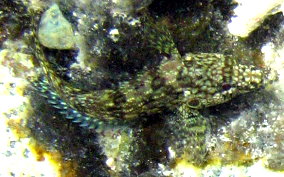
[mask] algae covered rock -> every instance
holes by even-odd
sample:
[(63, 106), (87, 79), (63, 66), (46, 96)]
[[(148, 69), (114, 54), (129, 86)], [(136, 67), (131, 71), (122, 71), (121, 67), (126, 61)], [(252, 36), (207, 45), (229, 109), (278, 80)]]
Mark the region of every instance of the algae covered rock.
[[(262, 97), (251, 94), (236, 96), (250, 91), (255, 94), (270, 82), (277, 78), (270, 78), (269, 69), (264, 65), (254, 64), (255, 56), (260, 56), (259, 48), (251, 47), (251, 43), (263, 44), (255, 38), (251, 41), (243, 41), (236, 39), (227, 32), (226, 25), (232, 16), (232, 9), (234, 5), (233, 1), (195, 0), (168, 1), (164, 0), (140, 0), (135, 2), (128, 0), (74, 1), (57, 0), (55, 4), (46, 3), (47, 10), (40, 10), (35, 13), (35, 25), (32, 30), (37, 32), (37, 36), (33, 36), (36, 44), (35, 59), (40, 65), (40, 79), (31, 84), (37, 89), (32, 97), (35, 119), (30, 119), (29, 128), (36, 140), (48, 141), (48, 145), (65, 153), (65, 159), (71, 159), (78, 162), (77, 176), (104, 176), (98, 173), (115, 176), (195, 176), (182, 171), (186, 171), (193, 166), (205, 171), (203, 176), (220, 176), (223, 166), (235, 164), (247, 165), (271, 152), (282, 152), (275, 148), (266, 148), (268, 140), (257, 139), (259, 133), (268, 134), (264, 131), (259, 131), (262, 124), (258, 123), (271, 108), (261, 112), (260, 103), (263, 103), (266, 97), (270, 99), (269, 94), (260, 94)], [(275, 169), (283, 169), (282, 158), (270, 157), (268, 166)], [(241, 123), (230, 127), (238, 117)], [(249, 112), (248, 116), (244, 116), (243, 111)], [(84, 175), (80, 174), (80, 170), (85, 171)], [(44, 95), (38, 99), (37, 94)], [(210, 171), (205, 169), (214, 166)], [(280, 136), (281, 131), (275, 130)], [(276, 139), (270, 139), (272, 144)], [(220, 167), (214, 165), (217, 161)], [(275, 127), (282, 127), (276, 123)], [(42, 134), (37, 132), (51, 132)], [(72, 124), (70, 121), (81, 124)]]
[[(255, 91), (264, 86), (273, 79), (268, 79), (269, 73), (263, 68), (253, 65), (249, 56), (242, 60), (231, 47), (231, 43), (240, 46), (223, 28), (231, 13), (212, 1), (201, 1), (205, 3), (192, 3), (185, 1), (183, 5), (176, 3), (163, 1), (164, 7), (175, 6), (172, 10), (165, 7), (165, 11), (160, 11), (157, 1), (150, 3), (146, 13), (128, 13), (124, 12), (114, 13), (111, 4), (105, 5), (106, 1), (89, 3), (89, 8), (83, 8), (75, 3), (62, 2), (57, 5), (52, 5), (41, 17), (40, 25), (35, 27), (39, 34), (39, 40), (41, 44), (36, 44), (39, 49), (35, 55), (43, 68), (48, 81), (43, 81), (36, 85), (38, 89), (61, 114), (85, 127), (107, 130), (108, 125), (115, 127), (119, 124), (123, 124), (136, 132), (141, 129), (140, 137), (134, 140), (119, 142), (120, 151), (115, 153), (107, 148), (114, 145), (107, 146), (102, 140), (101, 146), (108, 159), (107, 165), (118, 172), (123, 171), (125, 167), (129, 174), (135, 173), (133, 166), (140, 170), (141, 174), (148, 171), (138, 168), (141, 164), (150, 170), (156, 170), (158, 164), (154, 161), (160, 161), (164, 164), (171, 163), (178, 163), (182, 158), (195, 165), (202, 167), (208, 163), (208, 148), (206, 142), (210, 138), (211, 126), (210, 113), (206, 114), (206, 109), (229, 101), (239, 94)], [(76, 31), (84, 40), (85, 56), (90, 56), (82, 61), (68, 50), (60, 49), (72, 49), (72, 45), (68, 45), (61, 41), (55, 41), (64, 38), (68, 42), (68, 37), (74, 37), (70, 22)], [(43, 31), (53, 37), (43, 37), (57, 43), (53, 45), (44, 43), (40, 35)], [(143, 155), (152, 150), (151, 157), (141, 157), (136, 155), (136, 151), (131, 151), (129, 147), (136, 147)], [(167, 149), (171, 149), (176, 155), (171, 160), (166, 161)], [(84, 62), (84, 67), (78, 67), (74, 71), (74, 63)], [(227, 9), (231, 9), (234, 5), (224, 3)], [(85, 79), (93, 85), (82, 84)], [(109, 139), (107, 134), (103, 134), (103, 140)], [(119, 165), (114, 160), (122, 158)], [(136, 159), (128, 163), (125, 159)], [(79, 46), (78, 56), (82, 54)], [(66, 14), (67, 21), (62, 14)]]
[(41, 19), (38, 34), (39, 41), (46, 47), (54, 49), (70, 49), (74, 48), (75, 44), (74, 36), (72, 27), (70, 23), (65, 19), (57, 4), (53, 4), (43, 15)]
[(6, 39), (10, 39), (13, 40), (21, 38), (24, 31), (28, 29), (30, 24), (30, 16), (27, 12), (27, 8), (21, 0), (15, 0), (11, 1), (7, 0), (1, 0), (0, 3), (0, 47)]

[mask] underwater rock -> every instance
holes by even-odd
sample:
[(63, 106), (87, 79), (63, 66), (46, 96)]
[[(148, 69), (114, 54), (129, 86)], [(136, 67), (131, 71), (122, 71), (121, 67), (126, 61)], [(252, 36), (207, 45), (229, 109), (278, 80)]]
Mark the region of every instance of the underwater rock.
[[(45, 45), (39, 37), (33, 37), (36, 42), (35, 57), (35, 70), (42, 71), (40, 75), (31, 79), (32, 85), (36, 87), (31, 100), (34, 113), (29, 121), (29, 127), (33, 137), (41, 142), (47, 141), (48, 146), (63, 151), (65, 158), (79, 162), (76, 170), (87, 170), (82, 176), (100, 174), (116, 176), (198, 176), (186, 173), (189, 168), (196, 167), (205, 171), (203, 176), (224, 174), (223, 166), (237, 164), (246, 167), (258, 159), (272, 152), (267, 163), (269, 168), (280, 170), (284, 168), (281, 161), (282, 157), (277, 158), (277, 153), (281, 154), (283, 147), (267, 149), (258, 154), (259, 149), (277, 140), (281, 143), (282, 138), (257, 139), (258, 120), (264, 117), (265, 112), (258, 107), (270, 94), (263, 95), (261, 101), (251, 95), (239, 96), (232, 100), (234, 96), (251, 91), (256, 94), (265, 86), (277, 78), (270, 75), (267, 65), (257, 65), (253, 55), (245, 55), (256, 49), (255, 55), (260, 56), (259, 50), (231, 36), (226, 30), (226, 25), (231, 17), (232, 1), (192, 0), (173, 1), (153, 0), (138, 1), (138, 7), (127, 7), (128, 1), (59, 1), (45, 12), (41, 11), (35, 13), (35, 25), (32, 30), (39, 33), (43, 29), (62, 27), (62, 23), (70, 29), (69, 37), (73, 38), (73, 44), (64, 49), (65, 44), (55, 42), (52, 46)], [(41, 15), (43, 21), (51, 8), (60, 15), (53, 18), (49, 13), (49, 21), (38, 24)], [(283, 127), (280, 121), (269, 136), (273, 136), (277, 131), (281, 137)], [(74, 41), (72, 28), (82, 39), (81, 47)], [(64, 33), (55, 32), (57, 40)], [(239, 114), (244, 111), (255, 111), (251, 114)], [(85, 53), (82, 61), (78, 56), (83, 56), (82, 49)], [(81, 61), (84, 65), (74, 67)], [(41, 94), (43, 98), (34, 95)], [(71, 124), (72, 121), (81, 124)], [(261, 45), (260, 41), (253, 41)], [(233, 121), (238, 117), (240, 121)], [(252, 143), (256, 139), (258, 143)], [(213, 163), (217, 161), (219, 166)]]
[(27, 9), (28, 9), (21, 0), (16, 0), (12, 1), (6, 0), (1, 0), (0, 5), (0, 48), (2, 44), (6, 39), (8, 39), (13, 40), (21, 38), (24, 31), (28, 29), (30, 24), (30, 14), (29, 14)]
[[(105, 18), (96, 21), (96, 10), (94, 9), (92, 22), (83, 18), (72, 25), (78, 25), (85, 28), (77, 28), (84, 38), (90, 50), (86, 50), (91, 59), (97, 62), (96, 68), (92, 66), (94, 62), (84, 63), (91, 69), (87, 73), (96, 73), (99, 69), (108, 77), (102, 82), (105, 86), (90, 88), (80, 85), (86, 77), (79, 75), (85, 70), (77, 72), (78, 84), (70, 77), (71, 69), (71, 62), (67, 64), (62, 62), (63, 58), (68, 62), (64, 54), (68, 51), (60, 50), (50, 51), (51, 47), (45, 49), (41, 43), (37, 43), (36, 58), (40, 63), (46, 75), (45, 84), (38, 84), (39, 90), (44, 90), (43, 94), (53, 106), (57, 108), (75, 122), (80, 122), (82, 126), (93, 128), (101, 127), (105, 124), (118, 125), (112, 122), (122, 122), (126, 126), (133, 121), (141, 124), (150, 117), (165, 112), (172, 111), (178, 114), (177, 109), (181, 106), (187, 107), (177, 116), (173, 116), (179, 120), (164, 121), (165, 126), (169, 126), (172, 134), (168, 144), (176, 153), (179, 158), (186, 158), (194, 164), (201, 166), (207, 162), (207, 148), (205, 144), (207, 133), (211, 129), (206, 119), (199, 115), (199, 111), (229, 101), (238, 95), (256, 90), (268, 84), (277, 78), (270, 78), (269, 68), (262, 68), (250, 63), (243, 64), (236, 54), (226, 46), (228, 54), (218, 53), (213, 49), (206, 52), (191, 50), (189, 46), (194, 40), (187, 40), (184, 35), (193, 29), (197, 32), (195, 39), (209, 28), (210, 33), (213, 32), (209, 22), (214, 21), (216, 28), (221, 26), (220, 18), (224, 18), (231, 12), (220, 13), (217, 5), (207, 2), (200, 10), (200, 17), (192, 24), (195, 28), (183, 28), (180, 34), (174, 35), (179, 25), (183, 25), (183, 21), (175, 20), (163, 23), (163, 18), (168, 18), (166, 13), (158, 13), (158, 18), (151, 16), (151, 13), (129, 15), (129, 19), (137, 19), (139, 23), (134, 24), (128, 22), (127, 18), (111, 14), (112, 9), (105, 8), (104, 14), (99, 14)], [(212, 46), (223, 46), (219, 43), (225, 42), (228, 37), (224, 31), (214, 32), (211, 38), (212, 43), (217, 42)], [(175, 9), (173, 14), (181, 19), (184, 15), (187, 19), (192, 16)], [(95, 77), (88, 80), (95, 82), (100, 75), (90, 74)], [(58, 11), (60, 18), (63, 18), (58, 6), (52, 8)], [(115, 28), (116, 32), (115, 41), (112, 35)], [(35, 26), (35, 30), (39, 29), (40, 34), (42, 23), (39, 27)], [(224, 41), (219, 41), (214, 38), (221, 39), (224, 35)], [(249, 62), (251, 58), (247, 57), (244, 62)], [(42, 21), (44, 20), (48, 10), (42, 17)], [(207, 47), (202, 44), (199, 50)], [(101, 49), (96, 48), (99, 43)], [(51, 93), (44, 95), (44, 91)], [(111, 155), (108, 159), (114, 159)], [(206, 15), (202, 16), (203, 10)]]
[(73, 32), (72, 26), (71, 25), (64, 17), (57, 4), (54, 4), (42, 15), (41, 20), (39, 26), (38, 34), (39, 42), (46, 47), (53, 49), (71, 49), (75, 47), (75, 38)]
[[(107, 157), (106, 164), (111, 170), (113, 174), (123, 173), (130, 175), (130, 169), (134, 164), (129, 163), (131, 160), (133, 163), (133, 157), (134, 151), (138, 151), (139, 147), (137, 143), (137, 135), (136, 137), (132, 130), (128, 130), (126, 131), (115, 128), (113, 129), (105, 129), (103, 132), (103, 136), (100, 136), (99, 140), (98, 141), (103, 149), (104, 153)], [(134, 160), (138, 161), (138, 158)]]
[[(235, 10), (235, 15), (236, 15), (232, 20), (232, 21), (228, 26), (229, 29), (232, 34), (242, 37), (246, 37), (261, 24), (264, 20), (266, 18), (271, 15), (275, 14), (278, 12), (283, 11), (283, 6), (282, 8), (284, 1), (282, 0), (272, 0), (268, 1), (264, 0), (258, 1), (260, 0), (250, 0), (248, 1), (238, 0), (236, 1), (240, 4), (239, 5)], [(255, 5), (256, 3), (259, 7), (257, 8), (252, 11), (251, 10)]]
[(153, 0), (138, 0), (134, 1), (130, 0), (112, 0), (112, 2), (114, 6), (112, 12), (115, 14), (127, 14), (134, 13), (138, 11), (147, 7)]

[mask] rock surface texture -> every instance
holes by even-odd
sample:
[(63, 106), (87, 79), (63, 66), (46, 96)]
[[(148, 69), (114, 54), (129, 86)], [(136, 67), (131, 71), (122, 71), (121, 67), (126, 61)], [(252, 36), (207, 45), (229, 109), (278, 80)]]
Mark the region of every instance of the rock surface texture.
[[(5, 92), (23, 97), (22, 105), (2, 111), (8, 126), (21, 139), (26, 138), (31, 148), (43, 162), (53, 156), (54, 172), (64, 176), (162, 176), (213, 176), (254, 176), (256, 169), (267, 175), (280, 175), (284, 169), (282, 155), (284, 148), (282, 144), (284, 115), (283, 106), (283, 55), (283, 16), (281, 10), (281, 1), (273, 2), (259, 15), (253, 14), (249, 17), (260, 18), (252, 27), (230, 30), (243, 16), (234, 16), (234, 7), (242, 7), (233, 1), (216, 1), (212, 0), (186, 1), (143, 0), (135, 1), (74, 1), (40, 1), (16, 0), (12, 4), (4, 0), (0, 11), (7, 13), (12, 9), (17, 9), (10, 17), (3, 13), (0, 13), (0, 24), (16, 27), (25, 24), (14, 36), (10, 37), (12, 30), (0, 29), (1, 50), (0, 55), (3, 72), (17, 80), (3, 80)], [(23, 92), (9, 93), (11, 81), (15, 89)], [(13, 25), (6, 22), (13, 17)]]

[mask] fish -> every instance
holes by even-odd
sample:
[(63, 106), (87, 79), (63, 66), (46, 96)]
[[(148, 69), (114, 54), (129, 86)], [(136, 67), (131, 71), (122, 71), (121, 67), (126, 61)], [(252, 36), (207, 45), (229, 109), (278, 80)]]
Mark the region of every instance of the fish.
[[(120, 80), (117, 87), (85, 90), (63, 79), (58, 73), (48, 58), (44, 51), (45, 46), (39, 41), (38, 25), (35, 25), (34, 30), (35, 57), (44, 71), (45, 76), (44, 80), (36, 84), (40, 89), (42, 93), (48, 93), (50, 102), (56, 107), (70, 113), (66, 113), (70, 118), (75, 117), (82, 117), (76, 122), (83, 122), (82, 125), (93, 127), (100, 122), (109, 122), (118, 120), (129, 121), (154, 114), (161, 113), (166, 110), (175, 110), (182, 106), (186, 105), (188, 111), (192, 110), (197, 111), (204, 108), (224, 103), (241, 94), (256, 90), (268, 84), (271, 80), (271, 73), (269, 68), (261, 68), (254, 65), (247, 65), (240, 63), (240, 59), (233, 56), (220, 53), (188, 53), (182, 56), (170, 41), (169, 45), (173, 48), (169, 53), (171, 55), (162, 55), (159, 63), (154, 69), (144, 68), (137, 72), (135, 76), (127, 80)], [(166, 36), (166, 40), (170, 39), (172, 36)], [(169, 32), (164, 34), (170, 35)], [(74, 110), (70, 112), (69, 109)]]

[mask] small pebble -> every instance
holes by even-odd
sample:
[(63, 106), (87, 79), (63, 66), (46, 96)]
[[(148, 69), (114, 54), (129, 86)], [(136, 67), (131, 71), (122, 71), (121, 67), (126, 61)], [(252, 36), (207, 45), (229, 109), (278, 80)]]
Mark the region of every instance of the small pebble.
[(58, 5), (54, 4), (42, 15), (39, 27), (38, 36), (40, 43), (46, 47), (53, 49), (73, 49), (75, 46), (75, 39), (71, 24), (66, 20), (59, 8)]

